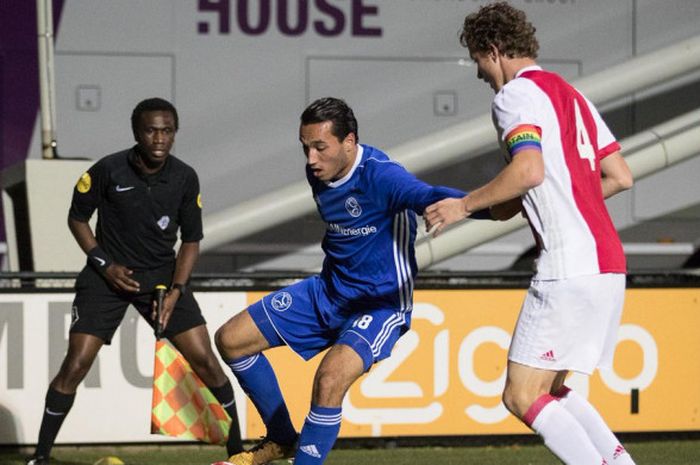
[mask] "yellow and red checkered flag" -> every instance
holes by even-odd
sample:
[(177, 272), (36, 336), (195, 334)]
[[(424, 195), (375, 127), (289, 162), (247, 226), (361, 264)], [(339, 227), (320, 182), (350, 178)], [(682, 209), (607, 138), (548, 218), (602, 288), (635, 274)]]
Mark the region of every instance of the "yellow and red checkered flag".
[(151, 433), (198, 440), (214, 444), (222, 444), (226, 442), (231, 421), (229, 416), (210, 391), (193, 371), (189, 364), (167, 339), (157, 339), (156, 344), (154, 370), (151, 427)]

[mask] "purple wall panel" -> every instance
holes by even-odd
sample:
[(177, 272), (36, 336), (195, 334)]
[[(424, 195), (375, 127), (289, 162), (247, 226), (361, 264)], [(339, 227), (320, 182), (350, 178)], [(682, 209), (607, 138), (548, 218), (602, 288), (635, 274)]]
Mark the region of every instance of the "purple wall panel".
[[(27, 158), (34, 124), (39, 106), (38, 61), (36, 2), (29, 0), (3, 0), (0, 4), (0, 170)], [(53, 0), (54, 31), (57, 35), (64, 0)], [(0, 240), (5, 240), (4, 227), (0, 227)]]

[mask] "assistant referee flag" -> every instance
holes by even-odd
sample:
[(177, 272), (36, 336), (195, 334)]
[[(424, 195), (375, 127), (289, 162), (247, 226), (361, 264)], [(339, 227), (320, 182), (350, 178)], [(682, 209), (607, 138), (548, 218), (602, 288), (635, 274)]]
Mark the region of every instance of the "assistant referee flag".
[(170, 343), (166, 338), (156, 341), (154, 369), (151, 426), (151, 433), (198, 440), (214, 444), (224, 444), (227, 438), (231, 420), (226, 412), (206, 386), (193, 371), (187, 361)]

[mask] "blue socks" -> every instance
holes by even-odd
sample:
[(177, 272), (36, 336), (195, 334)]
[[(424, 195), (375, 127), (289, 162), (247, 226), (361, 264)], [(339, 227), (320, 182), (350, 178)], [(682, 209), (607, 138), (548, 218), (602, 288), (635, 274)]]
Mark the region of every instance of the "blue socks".
[[(239, 383), (254, 404), (267, 428), (267, 437), (278, 444), (287, 445), (294, 443), (297, 437), (296, 432), (291, 421), (274, 372), (267, 358), (261, 353), (253, 356), (236, 359), (228, 362)], [(322, 407), (312, 404), (299, 438), (299, 444), (295, 458), (295, 465), (317, 465), (322, 464), (335, 443), (340, 430), (342, 415), (342, 407)]]
[(254, 404), (263, 421), (267, 428), (267, 437), (278, 444), (289, 445), (295, 442), (297, 435), (291, 420), (274, 372), (268, 360), (263, 354), (259, 353), (255, 355), (232, 360), (226, 362), (232, 370), (242, 388)]
[(341, 407), (322, 407), (311, 404), (311, 409), (306, 418), (299, 440), (299, 446), (296, 453), (294, 461), (294, 465), (315, 465), (322, 464), (333, 446), (339, 433), (342, 416)]

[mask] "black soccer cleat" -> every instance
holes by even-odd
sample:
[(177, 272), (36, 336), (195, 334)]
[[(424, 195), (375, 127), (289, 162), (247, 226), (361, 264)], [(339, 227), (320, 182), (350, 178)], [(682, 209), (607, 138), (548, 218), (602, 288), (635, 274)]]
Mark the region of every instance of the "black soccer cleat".
[(31, 456), (26, 460), (25, 465), (49, 465), (50, 463), (49, 459), (48, 457), (38, 456)]

